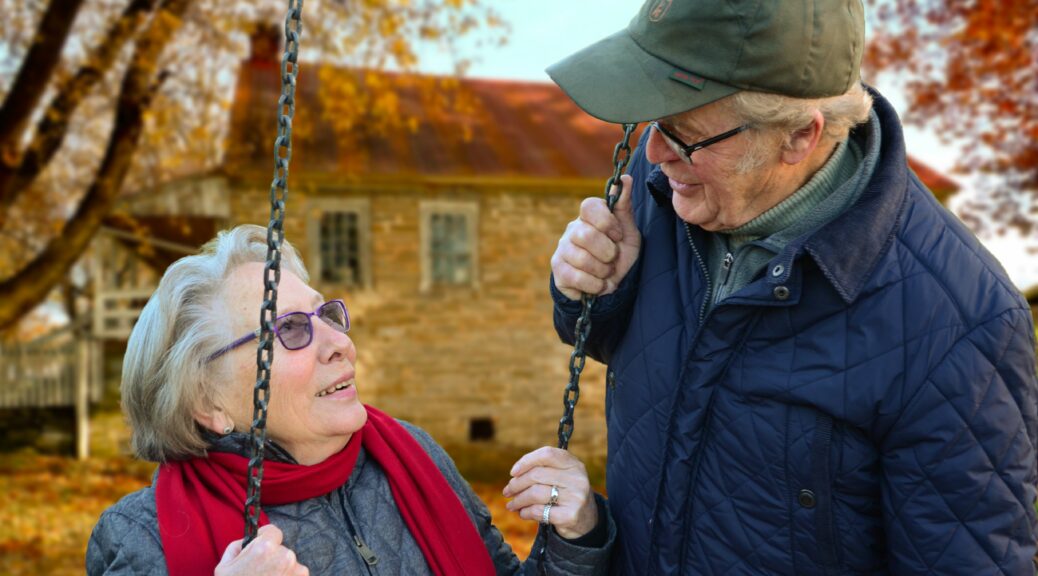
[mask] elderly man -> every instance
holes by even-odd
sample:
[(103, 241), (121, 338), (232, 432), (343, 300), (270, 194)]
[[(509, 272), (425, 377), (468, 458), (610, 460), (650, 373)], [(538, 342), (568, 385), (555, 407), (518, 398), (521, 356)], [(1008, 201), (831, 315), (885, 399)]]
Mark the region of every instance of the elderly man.
[(1037, 416), (1034, 330), (1027, 306), (996, 261), (957, 220), (940, 206), (907, 165), (902, 129), (889, 103), (858, 80), (864, 25), (860, 0), (648, 0), (627, 28), (550, 67), (549, 74), (588, 114), (616, 123), (651, 122), (637, 148), (614, 215), (600, 199), (587, 199), (562, 237), (551, 262), (556, 329), (571, 343), (581, 292), (598, 295), (587, 350), (608, 365), (606, 408), (609, 436), (607, 487), (619, 533), (613, 572), (625, 574), (1034, 574)]

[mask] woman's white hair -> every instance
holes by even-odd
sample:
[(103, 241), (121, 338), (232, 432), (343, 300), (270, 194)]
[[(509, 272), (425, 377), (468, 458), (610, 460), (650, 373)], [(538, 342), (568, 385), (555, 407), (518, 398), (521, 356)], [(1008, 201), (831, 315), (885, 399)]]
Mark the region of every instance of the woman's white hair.
[(748, 153), (737, 166), (737, 170), (743, 173), (751, 171), (762, 164), (768, 151), (773, 149), (774, 143), (779, 142), (784, 149), (790, 145), (792, 133), (810, 124), (815, 110), (821, 111), (825, 123), (822, 142), (838, 143), (846, 140), (853, 127), (867, 121), (872, 107), (872, 97), (860, 83), (854, 83), (848, 91), (841, 95), (817, 99), (803, 99), (768, 93), (745, 91), (738, 92), (724, 99), (728, 106), (745, 124), (750, 124), (752, 128), (747, 134), (752, 140)]
[[(199, 254), (182, 258), (168, 268), (155, 291), (145, 306), (131, 333), (124, 358), (121, 387), (122, 405), (132, 431), (132, 448), (139, 458), (159, 462), (205, 455), (206, 444), (194, 417), (195, 411), (213, 409), (220, 394), (216, 384), (229, 379), (219, 377), (221, 361), (207, 362), (208, 356), (240, 335), (230, 333), (221, 296), (225, 280), (234, 269), (245, 263), (265, 262), (267, 250), (266, 229), (253, 225), (242, 225), (220, 233), (203, 246)], [(281, 269), (295, 274), (305, 282), (309, 280), (304, 264), (295, 249), (287, 241), (282, 244)]]

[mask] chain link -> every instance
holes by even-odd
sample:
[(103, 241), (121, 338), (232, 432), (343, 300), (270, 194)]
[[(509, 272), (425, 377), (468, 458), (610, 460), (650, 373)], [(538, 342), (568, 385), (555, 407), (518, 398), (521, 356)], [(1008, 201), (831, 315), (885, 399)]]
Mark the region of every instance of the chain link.
[[(575, 326), (575, 345), (569, 361), (570, 379), (565, 389), (563, 398), (564, 412), (558, 426), (558, 448), (567, 449), (574, 427), (574, 411), (579, 398), (579, 380), (586, 361), (586, 354), (584, 347), (591, 328), (590, 313), (595, 301), (595, 296), (582, 294), (582, 309)], [(613, 153), (613, 173), (606, 182), (604, 195), (608, 208), (613, 211), (622, 187), (620, 179), (631, 157), (630, 138), (638, 124), (623, 124), (623, 138), (615, 145)], [(546, 576), (546, 538), (545, 525), (538, 527), (538, 539), (542, 539), (542, 545), (538, 551), (538, 571), (541, 576)], [(619, 186), (616, 194), (611, 193), (614, 185)]]
[(288, 195), (287, 183), (292, 150), (291, 141), (292, 125), (295, 109), (295, 94), (298, 60), (299, 41), (302, 31), (301, 15), (303, 0), (290, 0), (284, 27), (285, 45), (281, 66), (282, 91), (278, 103), (278, 132), (274, 147), (274, 175), (270, 190), (270, 217), (267, 233), (268, 247), (264, 272), (264, 299), (261, 310), (261, 331), (257, 353), (257, 378), (253, 392), (253, 418), (250, 431), (250, 456), (247, 475), (248, 481), (244, 513), (246, 522), (243, 549), (256, 537), (261, 511), (261, 491), (268, 405), (270, 393), (269, 386), (273, 356), (273, 324), (277, 314), (277, 299), (280, 277), (281, 249), (284, 239), (285, 202)]
[[(595, 300), (594, 295), (582, 294), (582, 309), (575, 326), (575, 345), (569, 361), (570, 380), (565, 389), (563, 398), (564, 412), (558, 426), (558, 448), (567, 449), (574, 427), (574, 411), (579, 398), (579, 380), (586, 361), (586, 353), (584, 349), (591, 326), (590, 314)], [(618, 198), (622, 187), (620, 179), (631, 157), (630, 138), (637, 124), (623, 124), (623, 139), (615, 145), (613, 155), (613, 175), (606, 181), (604, 194), (608, 208), (612, 211)], [(616, 194), (611, 193), (615, 184), (617, 188)]]

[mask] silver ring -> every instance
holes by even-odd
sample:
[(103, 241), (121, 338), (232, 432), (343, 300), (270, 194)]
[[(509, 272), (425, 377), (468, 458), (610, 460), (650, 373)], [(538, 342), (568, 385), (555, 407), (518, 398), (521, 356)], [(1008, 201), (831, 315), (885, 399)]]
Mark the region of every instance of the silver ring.
[(554, 505), (558, 504), (559, 493), (557, 485), (552, 485), (550, 495), (549, 504)]
[(547, 503), (543, 509), (541, 523), (546, 525), (549, 524), (550, 516), (550, 511), (552, 507), (552, 503)]

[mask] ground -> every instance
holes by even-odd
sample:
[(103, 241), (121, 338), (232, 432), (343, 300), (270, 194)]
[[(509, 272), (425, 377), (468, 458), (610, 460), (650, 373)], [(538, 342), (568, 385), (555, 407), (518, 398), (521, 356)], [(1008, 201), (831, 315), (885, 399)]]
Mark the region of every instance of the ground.
[[(91, 458), (83, 463), (67, 457), (42, 455), (30, 450), (0, 455), (0, 524), (0, 575), (13, 576), (45, 574), (55, 576), (82, 574), (87, 541), (94, 523), (102, 511), (124, 495), (149, 484), (155, 464), (136, 461), (126, 456), (127, 432), (119, 413), (98, 414), (92, 421)], [(500, 494), (505, 482), (498, 484), (479, 482), (472, 486), (490, 509), (495, 523), (521, 559), (526, 557), (536, 531), (536, 524), (520, 520), (504, 508), (506, 501)]]

